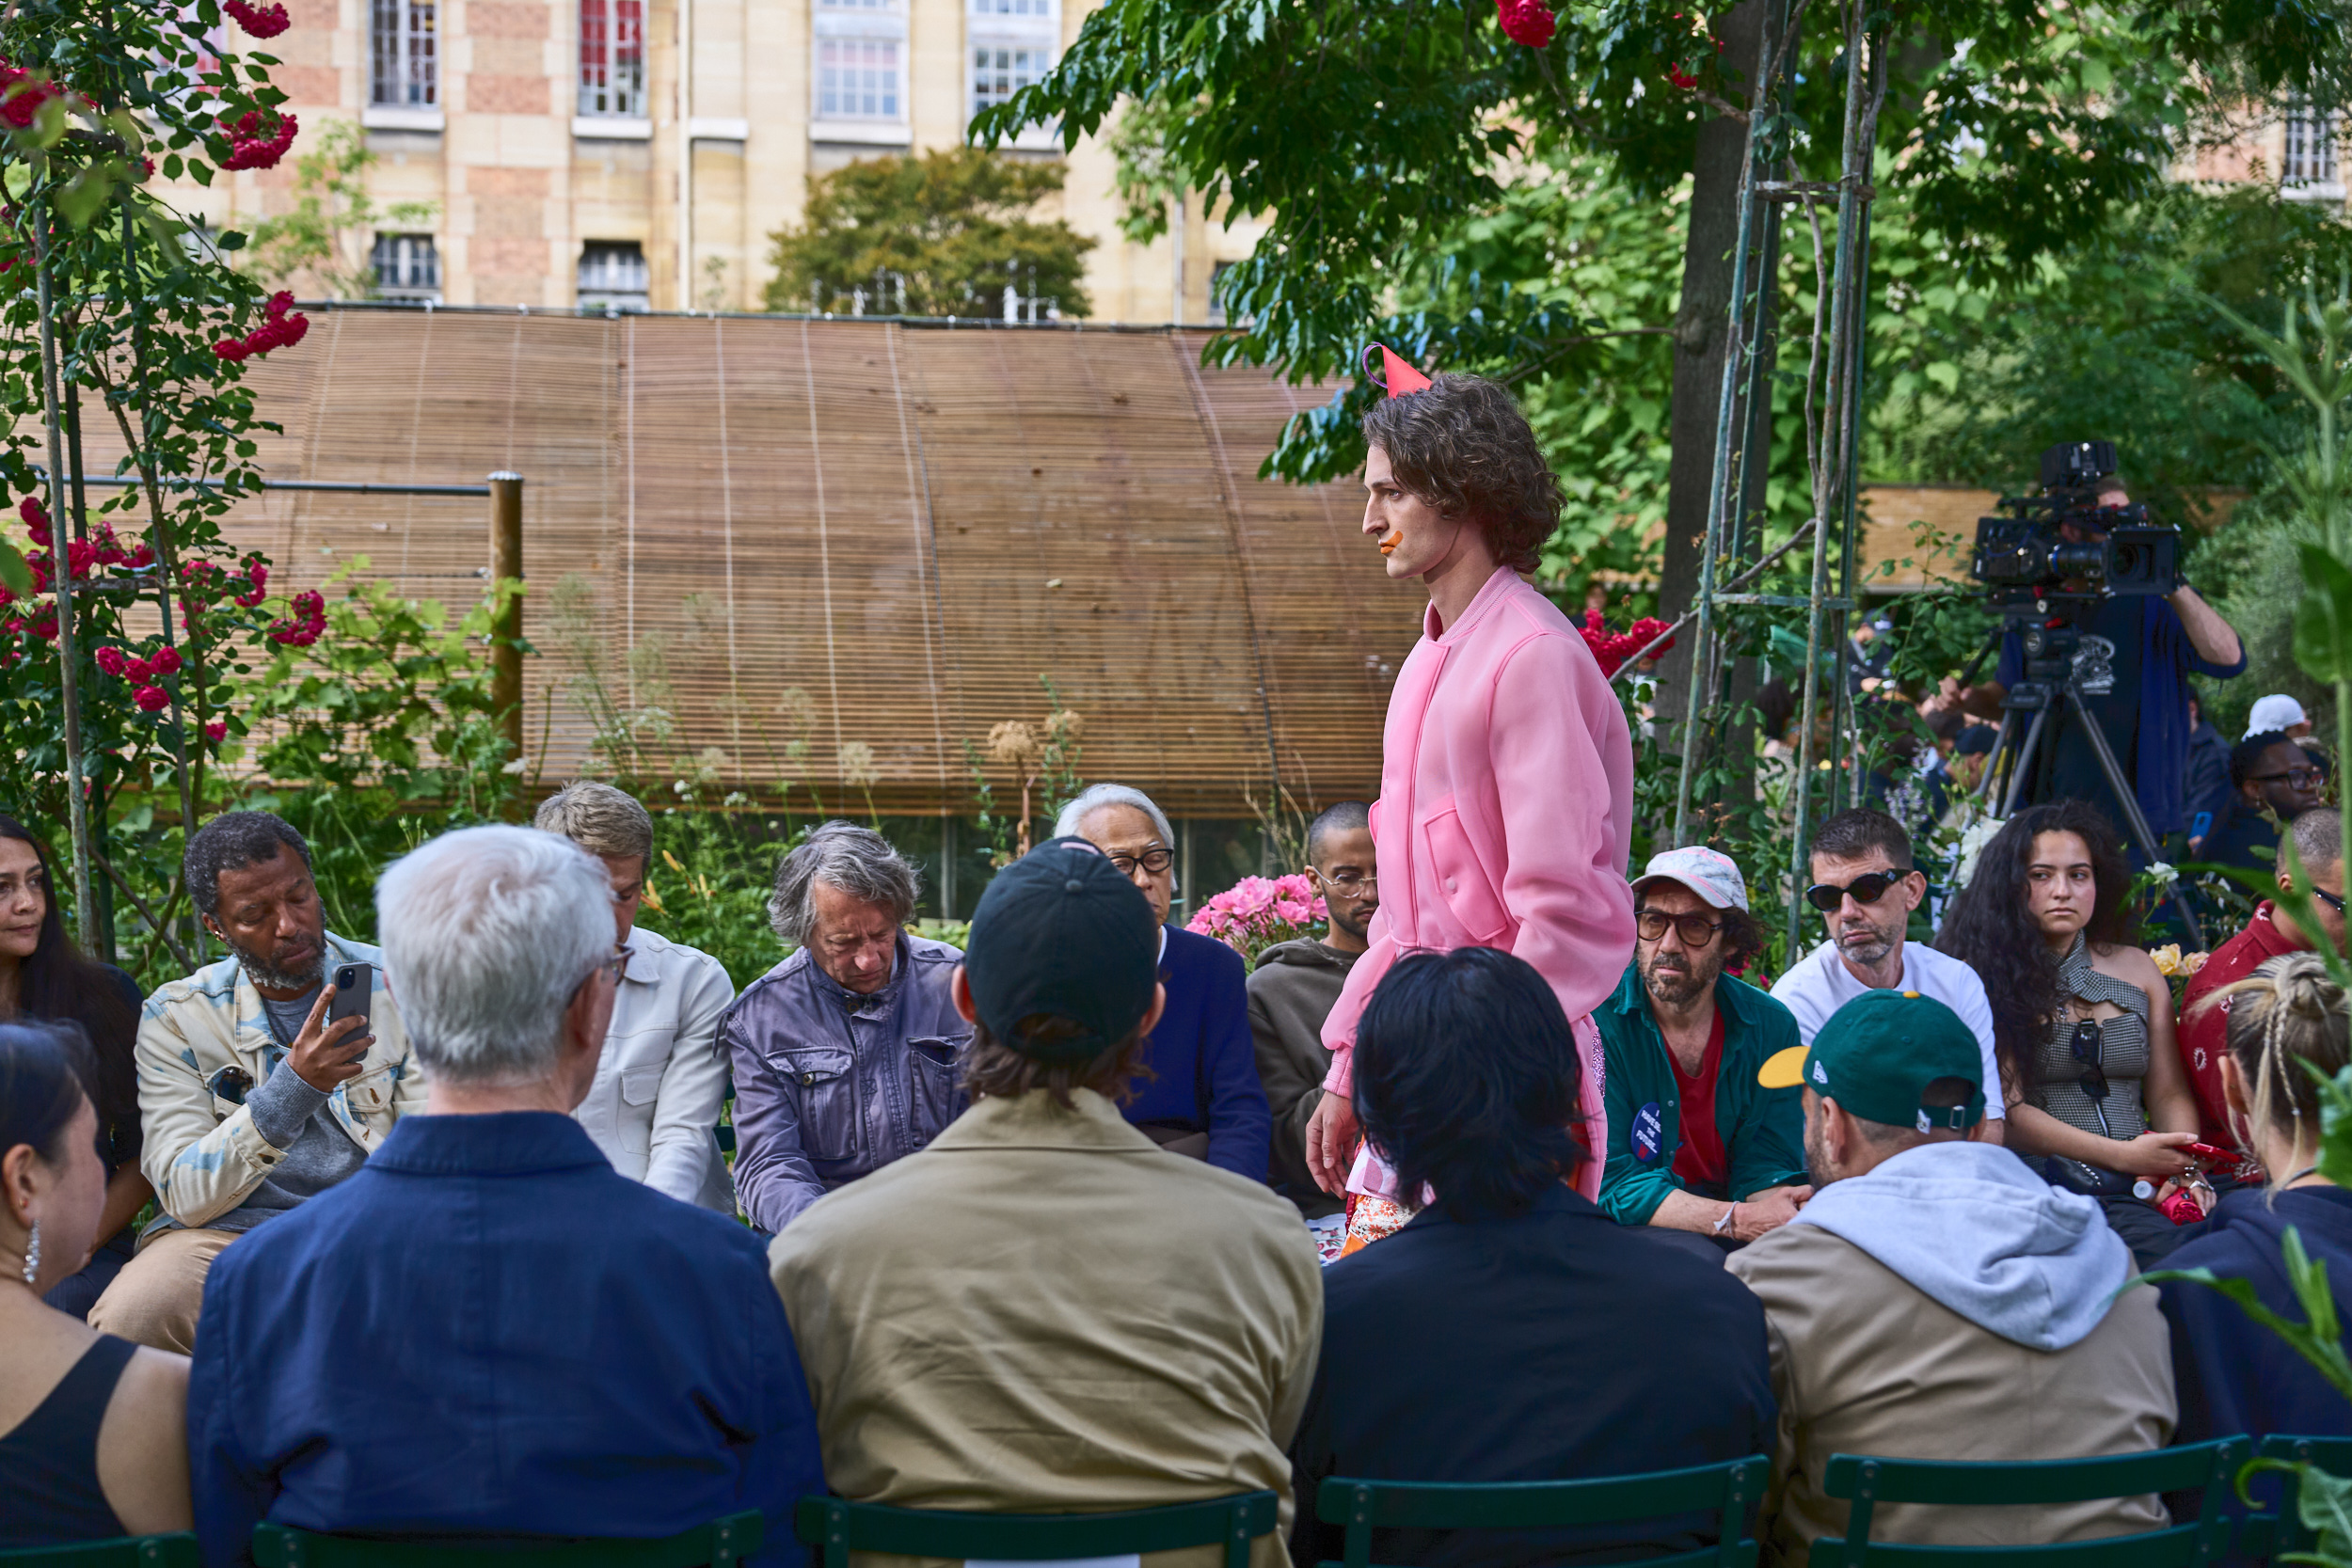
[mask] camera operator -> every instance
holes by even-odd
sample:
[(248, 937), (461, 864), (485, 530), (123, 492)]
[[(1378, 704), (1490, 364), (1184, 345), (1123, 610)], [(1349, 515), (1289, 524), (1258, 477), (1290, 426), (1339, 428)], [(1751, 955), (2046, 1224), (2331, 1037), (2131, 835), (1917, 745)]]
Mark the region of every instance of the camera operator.
[[(2085, 712), (2099, 723), (2153, 834), (2161, 844), (2185, 831), (2185, 782), (2189, 744), (2189, 673), (2224, 680), (2243, 673), (2247, 661), (2238, 633), (2185, 582), (2168, 594), (2118, 595), (2081, 605), (2070, 615), (2082, 639), (2073, 668), (2085, 694)], [(2096, 805), (2127, 839), (2128, 818), (2109, 788), (2082, 724), (2066, 721), (2038, 749), (2026, 802), (2079, 799)], [(1997, 721), (2009, 688), (2022, 676), (2026, 655), (2014, 626), (2002, 639), (1996, 680), (1962, 689), (1947, 684), (1966, 712)], [(2109, 472), (2091, 481), (2097, 513), (2080, 513), (2058, 528), (2068, 544), (2099, 543), (2115, 510), (2131, 504), (2122, 475)], [(2077, 580), (2061, 585), (2072, 593), (2093, 585)], [(2069, 487), (2050, 484), (2044, 493), (2061, 494)]]

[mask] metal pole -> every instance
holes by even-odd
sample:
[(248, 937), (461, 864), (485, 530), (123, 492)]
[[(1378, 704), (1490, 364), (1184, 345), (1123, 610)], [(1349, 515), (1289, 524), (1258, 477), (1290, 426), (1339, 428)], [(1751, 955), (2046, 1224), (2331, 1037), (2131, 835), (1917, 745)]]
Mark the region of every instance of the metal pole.
[(48, 489), (52, 541), (52, 580), (57, 610), (61, 702), (68, 780), (68, 814), (72, 842), (77, 934), (84, 952), (99, 952), (98, 909), (91, 879), (91, 845), (82, 742), (72, 614), (69, 515), (60, 418), (60, 383), (48, 227), (52, 210), (45, 198), (33, 212), (49, 457)]
[[(522, 756), (522, 602), (517, 590), (501, 610), (494, 628), (492, 705), (510, 747), (510, 758)], [(522, 475), (508, 470), (488, 475), (491, 507), (493, 592), (501, 592), (509, 581), (519, 583), (524, 576), (522, 531)]]

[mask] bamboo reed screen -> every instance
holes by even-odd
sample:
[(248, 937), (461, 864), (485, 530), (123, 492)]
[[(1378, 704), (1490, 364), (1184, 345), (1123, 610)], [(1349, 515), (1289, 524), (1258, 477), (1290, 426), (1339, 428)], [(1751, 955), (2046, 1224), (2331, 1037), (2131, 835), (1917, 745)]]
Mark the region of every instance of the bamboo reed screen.
[[(666, 768), (713, 768), (724, 784), (768, 797), (797, 765), (834, 801), (869, 767), (882, 811), (967, 811), (971, 787), (964, 748), (1003, 719), (1041, 720), (1044, 674), (1084, 720), (1084, 776), (1135, 783), (1181, 816), (1240, 816), (1271, 798), (1271, 774), (1303, 806), (1375, 791), (1382, 720), (1395, 671), (1418, 634), (1421, 594), (1382, 576), (1353, 482), (1303, 489), (1254, 477), (1286, 417), (1321, 395), (1284, 388), (1261, 372), (1200, 370), (1199, 334), (941, 329), (788, 319), (552, 316), (348, 309), (322, 311), (307, 342), (253, 367), (262, 412), (285, 426), (262, 451), (270, 478), (468, 483), (501, 467), (524, 474), (528, 741), (550, 780), (597, 768), (580, 678), (595, 670), (621, 702), (660, 710), (674, 729), (651, 749)], [(487, 575), (487, 502), (473, 499), (278, 492), (240, 508), (230, 531), (278, 563), (272, 588), (310, 586), (357, 555), (404, 594), (466, 605)], [(92, 468), (110, 468), (115, 453), (93, 443)]]

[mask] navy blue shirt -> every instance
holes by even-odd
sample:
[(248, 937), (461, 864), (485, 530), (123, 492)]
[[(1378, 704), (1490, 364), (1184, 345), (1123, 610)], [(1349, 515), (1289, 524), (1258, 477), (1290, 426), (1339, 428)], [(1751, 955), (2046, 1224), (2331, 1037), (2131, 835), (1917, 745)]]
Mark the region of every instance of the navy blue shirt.
[[(1567, 1186), (1554, 1186), (1523, 1214), (1457, 1222), (1433, 1207), (1396, 1233), (1326, 1269), (1323, 1349), (1293, 1455), (1297, 1491), (1293, 1559), (1303, 1563), (1340, 1557), (1343, 1528), (1315, 1521), (1315, 1487), (1327, 1476), (1436, 1481), (1571, 1480), (1681, 1468), (1772, 1451), (1777, 1411), (1770, 1377), (1765, 1315), (1756, 1296), (1714, 1260), (1638, 1227), (1620, 1227)], [(1708, 1514), (1553, 1532), (1376, 1530), (1373, 1560), (1445, 1568), (1613, 1560), (1711, 1545), (1717, 1534)]]
[(660, 1537), (755, 1507), (767, 1516), (767, 1562), (789, 1558), (793, 1500), (824, 1488), (807, 1385), (758, 1241), (743, 1227), (619, 1176), (575, 1120), (550, 1113), (417, 1116), (401, 1121), (358, 1173), (223, 1250), (207, 1277), (188, 1400), (195, 1521), (208, 1565), (249, 1562), (251, 1528), (262, 1519), (312, 1530), (471, 1537), (521, 1535)]
[(1246, 973), (1239, 956), (1223, 942), (1165, 925), (1166, 942), (1158, 974), (1166, 990), (1165, 1011), (1145, 1044), (1140, 1062), (1152, 1071), (1131, 1081), (1136, 1097), (1121, 1108), (1128, 1122), (1209, 1133), (1208, 1163), (1262, 1183), (1269, 1179), (1271, 1116), (1258, 1069), (1248, 1020)]
[[(2076, 624), (2087, 639), (2075, 667), (2089, 683), (2101, 666), (2112, 679), (2108, 691), (2086, 696), (2153, 832), (2161, 837), (2189, 826), (2185, 800), (2189, 747), (2187, 674), (2192, 672), (2215, 678), (2233, 678), (2247, 668), (2243, 646), (2235, 663), (2218, 666), (2197, 653), (2176, 610), (2164, 596), (2147, 595), (2105, 599), (2076, 614)], [(2106, 813), (2120, 837), (2129, 841), (2129, 824), (2107, 784), (2090, 742), (2071, 708), (2054, 745), (2040, 746), (2031, 801), (2075, 798), (2090, 801)], [(2003, 639), (1996, 680), (2007, 689), (2024, 676), (2020, 637), (2012, 631)]]
[[(2281, 1339), (2250, 1320), (2237, 1305), (2209, 1286), (2169, 1281), (2159, 1287), (2169, 1324), (2180, 1410), (2176, 1442), (2189, 1443), (2230, 1434), (2352, 1437), (2352, 1404)], [(2217, 1277), (2249, 1279), (2263, 1303), (2295, 1322), (2305, 1320), (2284, 1274), (2283, 1233), (2293, 1227), (2312, 1259), (2324, 1264), (2340, 1320), (2352, 1323), (2352, 1191), (2316, 1185), (2278, 1193), (2274, 1204), (2258, 1189), (2238, 1190), (2221, 1198), (2204, 1233), (2185, 1243), (2165, 1261), (2169, 1269), (2209, 1268)]]

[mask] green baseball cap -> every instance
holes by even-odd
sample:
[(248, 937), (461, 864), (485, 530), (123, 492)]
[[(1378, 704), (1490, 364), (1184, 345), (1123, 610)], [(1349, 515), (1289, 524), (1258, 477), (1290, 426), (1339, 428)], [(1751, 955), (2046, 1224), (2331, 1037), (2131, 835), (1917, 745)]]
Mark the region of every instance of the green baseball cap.
[[(1793, 1047), (1769, 1057), (1758, 1073), (1758, 1083), (1769, 1089), (1806, 1085), (1864, 1120), (1930, 1132), (1942, 1128), (1963, 1130), (1981, 1121), (1985, 1109), (1981, 1051), (1977, 1037), (1950, 1007), (1915, 990), (1870, 990), (1840, 1006), (1817, 1035), (1810, 1048)], [(1962, 1079), (1975, 1086), (1965, 1104), (1931, 1107), (1923, 1102), (1928, 1085), (1947, 1077)]]

